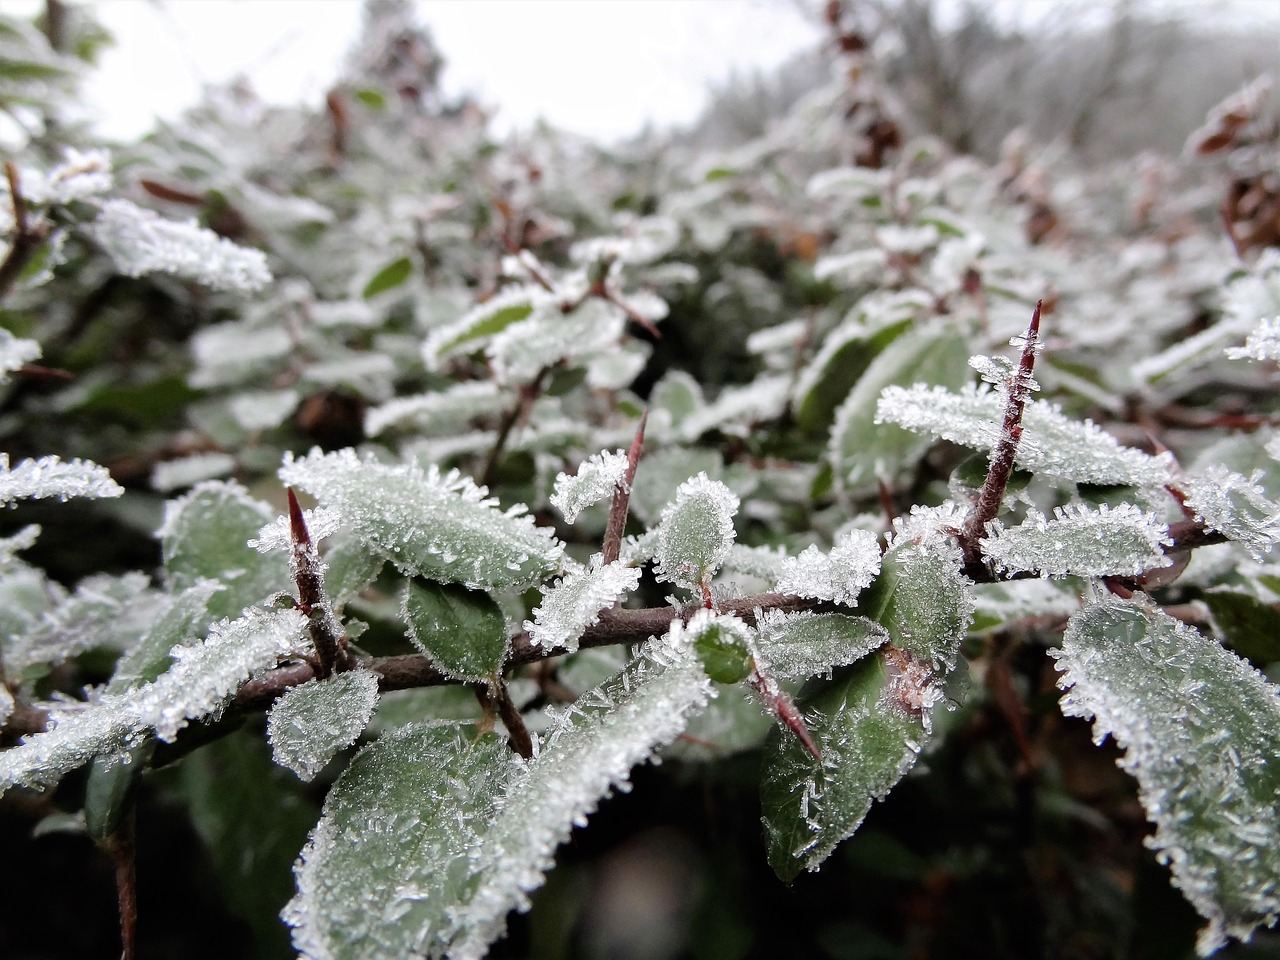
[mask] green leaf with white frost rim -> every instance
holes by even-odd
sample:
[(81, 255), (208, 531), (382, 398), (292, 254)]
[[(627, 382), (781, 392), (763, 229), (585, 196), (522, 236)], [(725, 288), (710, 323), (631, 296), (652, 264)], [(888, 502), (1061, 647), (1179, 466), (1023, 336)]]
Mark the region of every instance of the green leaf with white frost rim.
[(769, 863), (782, 880), (793, 880), (803, 869), (816, 870), (840, 842), (852, 835), (864, 820), (874, 800), (883, 798), (915, 763), (926, 735), (923, 717), (885, 702), (890, 675), (881, 656), (873, 656), (802, 692), (797, 704), (824, 760), (819, 765), (796, 736), (775, 726), (765, 745), (765, 767), (761, 783), (761, 800)]
[(334, 510), (361, 539), (407, 575), (461, 583), (473, 588), (524, 587), (535, 583), (560, 565), (563, 548), (547, 529), (537, 528), (521, 506), (502, 512), (495, 499), (486, 497), (484, 490), (455, 471), (443, 475), (433, 466), (426, 471), (416, 464), (392, 466), (359, 457), (350, 449), (325, 454), (316, 449), (300, 460), (288, 456), (279, 473), (284, 483), (306, 491)]
[(856, 662), (888, 641), (889, 635), (883, 626), (867, 618), (839, 613), (821, 613), (809, 611), (790, 613), (774, 610), (762, 612), (757, 619), (755, 644), (758, 660), (766, 673), (778, 680), (804, 679)]
[(1203, 956), (1221, 947), (1229, 936), (1246, 941), (1258, 926), (1274, 924), (1280, 908), (1280, 690), (1238, 657), (1147, 603), (1105, 597), (1090, 604), (1070, 620), (1061, 649), (1050, 652), (1059, 662), (1063, 714), (1093, 719), (1095, 739), (1111, 736), (1125, 752), (1118, 764), (1138, 780), (1141, 800), (1157, 830), (1146, 842), (1172, 870), (1173, 882), (1210, 924), (1200, 933), (1197, 948)]
[(555, 489), (550, 499), (551, 504), (559, 510), (567, 522), (573, 523), (584, 508), (613, 496), (615, 491), (624, 487), (628, 461), (626, 453), (619, 451), (603, 451), (590, 457), (580, 465), (576, 474), (572, 476), (562, 472), (557, 475), (554, 483)]
[(942, 327), (931, 330), (917, 330), (898, 337), (874, 359), (835, 413), (828, 449), (837, 484), (849, 489), (857, 489), (872, 485), (880, 478), (890, 479), (924, 452), (929, 444), (903, 430), (878, 424), (876, 414), (881, 391), (893, 384), (915, 382), (959, 388), (969, 377), (967, 343), (957, 330)]
[(289, 583), (286, 561), (278, 554), (261, 554), (246, 545), (248, 541), (257, 537), (262, 527), (276, 518), (276, 512), (264, 503), (251, 497), (246, 489), (233, 482), (211, 481), (198, 485), (184, 496), (166, 504), (164, 521), (159, 532), (167, 581), (177, 590), (185, 589), (203, 579), (220, 583), (225, 589), (210, 600), (210, 617), (237, 617), (242, 610), (287, 587)]
[(289, 689), (273, 704), (268, 717), (268, 737), (276, 763), (293, 771), (304, 781), (310, 781), (338, 751), (354, 743), (369, 722), (378, 702), (378, 676), (372, 672), (357, 669), (325, 679), (314, 679)]
[(883, 625), (896, 647), (931, 665), (935, 671), (951, 670), (972, 618), (974, 606), (969, 583), (959, 572), (961, 561), (959, 550), (947, 541), (939, 539), (923, 543), (903, 542), (892, 547), (882, 560), (881, 574), (862, 598), (860, 608), (865, 614)]
[(467, 682), (489, 681), (499, 674), (509, 646), (505, 620), (499, 607), (490, 594), (458, 585), (417, 578), (407, 583), (402, 608), (410, 639), (448, 677)]
[(739, 505), (739, 499), (721, 482), (709, 479), (704, 472), (680, 484), (675, 499), (664, 510), (659, 528), (656, 554), (658, 579), (695, 589), (711, 577), (728, 555), (735, 538), (733, 519)]
[(1162, 548), (1171, 543), (1166, 526), (1158, 517), (1131, 504), (1121, 504), (1115, 507), (1104, 504), (1096, 508), (1077, 504), (1055, 509), (1053, 518), (1047, 518), (1032, 507), (1023, 523), (1013, 528), (989, 527), (989, 535), (981, 540), (984, 556), (1003, 571), (1030, 571), (1046, 576), (1136, 576), (1150, 569), (1168, 566), (1171, 561)]
[(464, 346), (477, 346), (483, 341), (499, 333), (512, 324), (528, 318), (537, 305), (550, 302), (552, 296), (538, 288), (527, 286), (505, 291), (474, 307), (455, 322), (432, 331), (422, 349), (427, 368), (433, 368), (440, 360)]
[(508, 912), (529, 907), (528, 894), (542, 884), (556, 848), (612, 788), (624, 784), (631, 768), (680, 734), (690, 713), (704, 705), (710, 694), (709, 684), (693, 654), (658, 646), (646, 647), (622, 674), (589, 692), (556, 716), (533, 761), (520, 762), (494, 737), (475, 741), (460, 729), (422, 721), (400, 729), (361, 751), (328, 795), (323, 815), (296, 869), (299, 892), (283, 914), (294, 930), (294, 944), (306, 958), (393, 960), (418, 955), (478, 960), (503, 933)]
[(563, 647), (569, 652), (577, 651), (581, 634), (586, 628), (596, 623), (602, 610), (621, 600), (639, 585), (640, 570), (620, 563), (600, 564), (601, 556), (596, 554), (587, 567), (570, 573), (543, 592), (541, 604), (535, 608), (533, 621), (525, 621), (524, 626), (533, 644), (545, 650)]

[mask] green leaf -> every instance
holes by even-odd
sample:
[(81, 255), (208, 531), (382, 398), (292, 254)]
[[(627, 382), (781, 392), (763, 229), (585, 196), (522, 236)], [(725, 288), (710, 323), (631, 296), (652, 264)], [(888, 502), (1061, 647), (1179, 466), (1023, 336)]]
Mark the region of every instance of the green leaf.
[(292, 893), (291, 867), (319, 813), (317, 806), (307, 795), (305, 787), (290, 773), (273, 763), (267, 745), (259, 733), (243, 730), (213, 741), (181, 761), (177, 786), (213, 864), (228, 906), (248, 923), (253, 932), (254, 956), (266, 960), (288, 955), (288, 931), (278, 915)]
[(423, 349), (424, 355), (430, 362), (444, 357), (461, 347), (494, 336), (510, 326), (531, 316), (536, 306), (547, 299), (547, 295), (537, 287), (522, 287), (505, 291), (474, 307), (456, 321), (432, 331)]
[(676, 498), (664, 510), (659, 528), (656, 553), (658, 578), (694, 588), (707, 582), (727, 556), (734, 542), (735, 535), (733, 520), (739, 505), (739, 499), (724, 484), (701, 473), (680, 485), (676, 492)]
[(804, 869), (815, 870), (842, 841), (854, 833), (869, 811), (873, 801), (884, 797), (916, 761), (926, 734), (923, 717), (882, 701), (890, 678), (883, 657), (873, 656), (804, 691), (798, 701), (807, 727), (823, 756), (822, 764), (812, 757), (797, 737), (776, 727), (766, 742), (761, 798), (769, 864), (784, 881), (791, 881)]
[(1203, 598), (1210, 608), (1214, 621), (1228, 645), (1239, 654), (1260, 667), (1280, 660), (1280, 611), (1248, 594), (1215, 590), (1205, 594)]
[(911, 327), (911, 319), (902, 319), (869, 333), (861, 325), (838, 328), (829, 335), (818, 355), (807, 365), (797, 382), (795, 394), (799, 401), (795, 411), (797, 423), (806, 430), (820, 430), (829, 426), (835, 411), (848, 396), (873, 361), (891, 343)]
[(371, 109), (380, 110), (384, 109), (386, 105), (386, 97), (381, 91), (371, 88), (366, 88), (355, 91), (354, 95), (360, 102)]
[(371, 548), (386, 557), (404, 573), (481, 588), (529, 586), (559, 566), (564, 550), (549, 530), (537, 527), (521, 506), (504, 511), (474, 483), (455, 472), (443, 475), (433, 466), (427, 471), (415, 464), (389, 466), (368, 458), (362, 459), (349, 449), (327, 454), (316, 450), (302, 459), (287, 458), (279, 474), (286, 484), (308, 491), (333, 510)]
[(1280, 914), (1280, 764), (1280, 691), (1241, 659), (1149, 603), (1105, 597), (1092, 602), (1070, 620), (1061, 650), (1051, 651), (1064, 675), (1058, 683), (1067, 691), (1060, 701), (1064, 715), (1093, 719), (1095, 739), (1111, 736), (1124, 751), (1120, 765), (1138, 780), (1140, 798), (1157, 832), (1146, 842), (1172, 871), (1174, 884), (1209, 923), (1199, 936), (1198, 949), (1202, 956), (1224, 945), (1228, 937), (1247, 940), (1258, 926), (1274, 924)]
[(881, 646), (890, 639), (885, 627), (867, 618), (840, 613), (812, 612), (784, 613), (776, 610), (764, 612), (757, 620), (758, 635), (755, 641), (758, 656), (770, 675), (776, 679), (805, 679), (855, 662)]
[(256, 537), (263, 526), (276, 517), (275, 511), (262, 502), (254, 499), (237, 483), (211, 481), (198, 485), (184, 497), (167, 503), (164, 522), (159, 532), (167, 581), (176, 590), (185, 590), (203, 579), (219, 583), (226, 589), (210, 599), (209, 610), (211, 619), (238, 616), (242, 610), (287, 587), (289, 580), (285, 562), (278, 553), (262, 554), (247, 546), (247, 540)]
[(906, 541), (891, 548), (883, 558), (880, 575), (859, 601), (863, 611), (886, 628), (894, 646), (931, 665), (935, 671), (949, 670), (954, 666), (959, 648), (972, 619), (974, 604), (968, 581), (959, 573), (960, 558), (958, 549), (943, 541), (916, 543)]
[(501, 610), (490, 594), (455, 584), (447, 584), (416, 577), (407, 583), (401, 608), (413, 644), (449, 677), (467, 682), (492, 680), (501, 670), (509, 645), (509, 639)]
[(362, 290), (362, 298), (371, 299), (379, 294), (395, 288), (404, 283), (412, 273), (413, 265), (411, 259), (407, 257), (401, 257), (385, 266), (372, 277)]
[(876, 423), (876, 411), (881, 392), (888, 386), (905, 383), (920, 383), (958, 388), (970, 378), (967, 343), (958, 331), (944, 326), (930, 330), (915, 330), (898, 337), (874, 359), (836, 412), (828, 448), (837, 484), (852, 491), (874, 485), (878, 479), (892, 480), (900, 470), (912, 463), (927, 448), (928, 443), (898, 427)]

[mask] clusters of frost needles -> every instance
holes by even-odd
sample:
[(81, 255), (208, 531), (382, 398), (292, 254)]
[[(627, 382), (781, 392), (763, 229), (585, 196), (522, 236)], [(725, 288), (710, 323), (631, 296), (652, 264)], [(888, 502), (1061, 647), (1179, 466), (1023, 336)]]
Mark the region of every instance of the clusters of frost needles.
[(64, 500), (74, 497), (111, 498), (122, 496), (124, 490), (111, 477), (106, 468), (92, 462), (79, 459), (64, 462), (58, 456), (46, 456), (35, 459), (24, 459), (11, 467), (8, 455), (0, 452), (0, 505), (24, 498), (56, 498)]
[(10, 331), (0, 328), (0, 385), (10, 380), (8, 375), (40, 357), (42, 352), (39, 344), (35, 341), (14, 336)]
[(1089, 506), (1082, 503), (1056, 508), (1050, 519), (1031, 507), (1021, 525), (1008, 529), (995, 520), (988, 525), (988, 534), (981, 542), (984, 556), (1003, 572), (1030, 571), (1046, 576), (1136, 576), (1150, 569), (1167, 566), (1172, 562), (1162, 549), (1172, 544), (1166, 524), (1154, 514), (1130, 504)]
[(566, 521), (573, 524), (584, 508), (613, 496), (616, 490), (626, 488), (625, 478), (629, 461), (625, 451), (601, 451), (591, 456), (580, 465), (575, 475), (571, 476), (563, 472), (558, 474), (554, 483), (555, 489), (549, 501), (561, 513)]
[(839, 613), (806, 611), (794, 612), (769, 610), (757, 612), (754, 644), (757, 661), (762, 671), (780, 680), (799, 680), (820, 674), (829, 674), (833, 669), (853, 663), (887, 643), (889, 636), (884, 627), (866, 618)]
[(1231, 540), (1243, 544), (1256, 561), (1261, 562), (1280, 536), (1280, 505), (1268, 497), (1259, 483), (1261, 472), (1256, 470), (1249, 479), (1215, 463), (1198, 476), (1185, 481), (1182, 486), (1186, 504), (1209, 529), (1221, 532)]
[(22, 168), (19, 178), (23, 198), (30, 204), (41, 206), (65, 205), (77, 201), (91, 200), (104, 194), (113, 187), (110, 152), (102, 149), (80, 151), (66, 146), (63, 150), (63, 161), (45, 172), (32, 168)]
[(274, 704), (269, 714), (267, 733), (276, 763), (293, 771), (304, 781), (310, 781), (339, 750), (351, 745), (368, 724), (378, 703), (378, 674), (363, 670), (353, 670), (325, 679), (314, 679), (289, 689)]
[[(277, 517), (262, 527), (257, 537), (248, 541), (247, 545), (261, 553), (292, 550), (294, 544), (290, 519), (286, 514)], [(302, 511), (303, 521), (313, 543), (317, 543), (334, 535), (341, 527), (341, 516), (337, 511), (324, 507), (307, 508)]]
[(708, 478), (704, 471), (686, 481), (677, 489), (675, 499), (664, 508), (658, 528), (655, 554), (657, 578), (695, 589), (707, 582), (727, 557), (735, 539), (733, 520), (740, 505), (739, 498), (722, 482)]
[(445, 390), (396, 398), (369, 410), (365, 417), (365, 432), (370, 437), (377, 437), (392, 427), (408, 423), (421, 432), (441, 432), (447, 429), (454, 429), (475, 417), (499, 413), (507, 400), (494, 381), (469, 381), (453, 385)]
[(1230, 359), (1249, 359), (1263, 361), (1280, 361), (1280, 316), (1263, 318), (1248, 337), (1243, 347), (1227, 348), (1226, 353)]
[(104, 201), (97, 218), (90, 227), (93, 237), (111, 257), (121, 272), (136, 277), (152, 273), (166, 273), (198, 282), (215, 289), (248, 293), (258, 291), (272, 281), (263, 252), (239, 246), (193, 222), (175, 222), (121, 198)]
[(582, 632), (597, 621), (601, 611), (619, 601), (639, 586), (641, 571), (618, 562), (603, 564), (601, 554), (596, 554), (586, 567), (572, 571), (544, 591), (540, 605), (533, 610), (534, 619), (523, 623), (533, 644), (545, 650), (563, 647), (569, 652), (576, 651)]
[(881, 554), (877, 536), (870, 531), (855, 529), (839, 536), (828, 554), (813, 546), (808, 547), (798, 557), (784, 559), (777, 584), (778, 591), (804, 597), (856, 606), (858, 595), (873, 581), (880, 570)]

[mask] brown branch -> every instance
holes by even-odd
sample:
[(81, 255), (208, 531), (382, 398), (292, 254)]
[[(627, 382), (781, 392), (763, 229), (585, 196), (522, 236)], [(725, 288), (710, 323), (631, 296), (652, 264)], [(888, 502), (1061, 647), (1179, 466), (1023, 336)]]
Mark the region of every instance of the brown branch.
[(621, 484), (616, 488), (612, 499), (608, 521), (602, 544), (602, 559), (605, 564), (612, 563), (619, 558), (622, 540), (628, 513), (630, 493), (641, 454), (648, 413), (647, 407), (642, 415), (627, 455), (627, 466)]
[(0, 265), (0, 297), (7, 295), (27, 264), (47, 235), (47, 229), (40, 225), (33, 225), (29, 222), (26, 201), (21, 191), (17, 167), (10, 161), (6, 161), (4, 165), (13, 211), (14, 233), (10, 249)]
[(298, 592), (298, 608), (306, 617), (318, 660), (320, 678), (351, 667), (350, 656), (346, 649), (345, 638), (339, 630), (324, 589), (323, 571), (318, 554), (312, 542), (300, 507), (292, 488), (286, 488), (290, 520), (292, 548), (290, 566)]
[(982, 554), (979, 542), (986, 532), (987, 524), (997, 516), (1015, 463), (1016, 454), (1022, 433), (1022, 417), (1029, 392), (1028, 387), (1034, 367), (1041, 317), (1042, 301), (1038, 301), (1030, 323), (1017, 370), (1013, 374), (1008, 385), (1008, 397), (999, 439), (992, 453), (988, 474), (974, 506), (966, 520), (959, 537), (966, 567), (970, 567), (981, 560)]
[(136, 936), (138, 909), (137, 898), (136, 871), (135, 812), (131, 807), (110, 839), (107, 851), (113, 863), (116, 884), (122, 946), (121, 960), (132, 960), (136, 955)]
[(481, 486), (492, 487), (497, 477), (497, 470), (507, 443), (514, 428), (528, 417), (531, 407), (541, 394), (545, 384), (546, 379), (553, 369), (553, 364), (543, 367), (531, 382), (520, 387), (519, 395), (515, 403), (505, 413), (499, 427), (497, 437), (481, 473)]

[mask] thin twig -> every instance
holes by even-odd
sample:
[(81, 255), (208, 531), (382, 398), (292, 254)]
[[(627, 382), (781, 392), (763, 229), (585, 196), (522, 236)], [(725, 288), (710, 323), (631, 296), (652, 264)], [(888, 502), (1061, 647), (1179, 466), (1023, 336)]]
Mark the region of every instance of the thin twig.
[(0, 299), (8, 293), (47, 234), (47, 228), (41, 225), (32, 226), (29, 221), (26, 201), (21, 191), (18, 172), (14, 163), (6, 161), (4, 165), (13, 210), (14, 232), (11, 246), (0, 267)]
[(132, 960), (136, 956), (137, 902), (136, 873), (135, 812), (131, 806), (114, 833), (107, 849), (113, 864), (116, 884), (122, 948), (121, 960)]
[(611, 504), (609, 517), (602, 544), (602, 560), (606, 564), (616, 561), (620, 555), (621, 543), (628, 514), (630, 493), (641, 454), (648, 413), (647, 407), (642, 415), (628, 453), (627, 466), (622, 481), (615, 489)]
[(499, 425), (498, 434), (481, 474), (481, 486), (492, 487), (497, 477), (497, 472), (507, 443), (514, 428), (526, 419), (533, 404), (542, 393), (546, 379), (553, 369), (553, 365), (543, 366), (532, 382), (521, 386), (516, 402), (508, 409)]
[(323, 570), (315, 547), (312, 542), (300, 507), (292, 488), (286, 488), (289, 509), (292, 545), (292, 575), (298, 590), (298, 609), (308, 618), (308, 625), (319, 663), (319, 676), (323, 678), (350, 667), (349, 656), (345, 648), (345, 639), (337, 628), (323, 584)]
[(977, 500), (962, 529), (959, 538), (966, 566), (971, 566), (981, 560), (980, 540), (986, 533), (987, 524), (997, 516), (1013, 469), (1022, 431), (1022, 418), (1029, 391), (1028, 387), (1034, 367), (1041, 317), (1042, 301), (1038, 301), (1029, 326), (1018, 367), (1011, 378), (1000, 437), (992, 453), (988, 473)]

